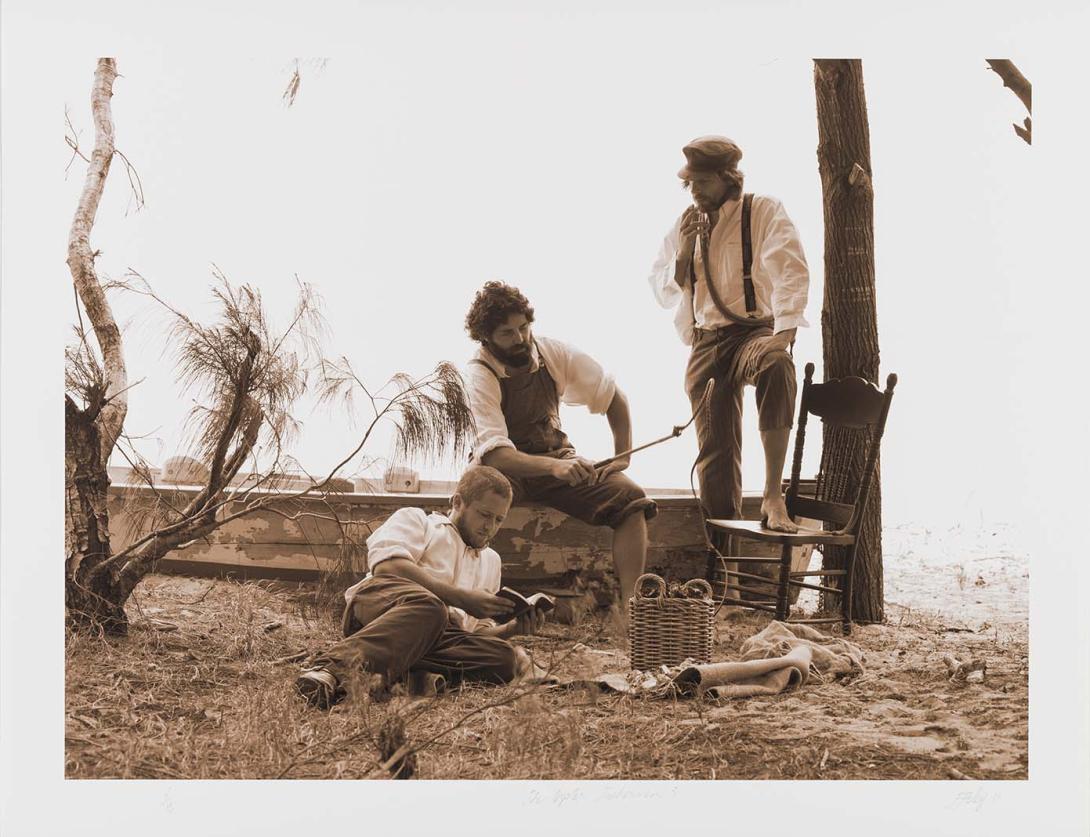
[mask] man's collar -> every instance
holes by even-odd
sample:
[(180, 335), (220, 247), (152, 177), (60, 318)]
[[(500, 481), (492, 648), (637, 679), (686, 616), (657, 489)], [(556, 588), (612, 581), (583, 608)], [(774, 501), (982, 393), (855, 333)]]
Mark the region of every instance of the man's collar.
[[(476, 358), (487, 363), (497, 374), (500, 378), (511, 377), (505, 364), (494, 356), (483, 344), (478, 350)], [(528, 367), (525, 371), (528, 373), (537, 371), (540, 365), (540, 356), (537, 341), (535, 338), (531, 343), (530, 363)]]
[(741, 204), (741, 198), (733, 198), (725, 200), (716, 211), (720, 220), (723, 220), (729, 217)]
[(434, 516), (441, 518), (437, 523), (442, 526), (449, 526), (454, 532), (465, 547), (470, 550), (480, 552), (477, 548), (471, 546), (466, 542), (456, 524), (450, 518), (449, 513), (433, 512)]

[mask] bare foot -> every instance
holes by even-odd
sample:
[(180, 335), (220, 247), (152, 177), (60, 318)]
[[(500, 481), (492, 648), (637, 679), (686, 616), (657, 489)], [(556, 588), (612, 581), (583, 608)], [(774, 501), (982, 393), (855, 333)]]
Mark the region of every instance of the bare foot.
[(793, 522), (788, 514), (782, 494), (771, 499), (767, 498), (762, 502), (761, 512), (764, 519), (763, 524), (764, 528), (774, 531), (789, 533), (794, 533), (798, 532), (798, 526)]
[(516, 674), (512, 683), (529, 682), (534, 683), (559, 682), (557, 678), (550, 676), (549, 672), (536, 664), (531, 656), (522, 646), (514, 645), (516, 660)]

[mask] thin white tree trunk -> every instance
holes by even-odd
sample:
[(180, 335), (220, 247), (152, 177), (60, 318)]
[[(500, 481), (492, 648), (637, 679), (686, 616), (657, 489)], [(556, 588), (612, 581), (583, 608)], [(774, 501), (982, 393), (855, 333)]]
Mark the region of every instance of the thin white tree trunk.
[(69, 395), (65, 400), (66, 445), (65, 450), (66, 481), (65, 488), (66, 606), (71, 624), (99, 624), (112, 632), (125, 630), (123, 603), (116, 600), (112, 575), (97, 572), (110, 557), (108, 498), (108, 459), (123, 429), (127, 408), (127, 375), (123, 357), (120, 333), (95, 270), (90, 237), (115, 150), (111, 108), (112, 86), (118, 72), (113, 58), (102, 58), (98, 60), (92, 91), (92, 110), (95, 129), (95, 143), (68, 240), (67, 260), (76, 292), (88, 316), (102, 356), (102, 382), (82, 393), (87, 403), (81, 408)]
[(69, 234), (67, 260), (77, 292), (91, 323), (102, 354), (105, 385), (104, 405), (96, 419), (100, 431), (101, 461), (106, 463), (122, 431), (127, 410), (127, 374), (122, 351), (120, 332), (96, 273), (93, 253), (89, 240), (114, 153), (114, 129), (111, 109), (112, 87), (117, 74), (115, 59), (99, 58), (92, 93), (92, 110), (95, 129), (95, 143), (79, 202)]

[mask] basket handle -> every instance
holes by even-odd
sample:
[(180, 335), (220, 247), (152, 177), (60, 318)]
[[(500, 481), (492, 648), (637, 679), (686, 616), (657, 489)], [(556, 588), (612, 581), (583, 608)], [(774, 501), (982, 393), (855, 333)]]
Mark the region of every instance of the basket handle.
[[(638, 577), (634, 585), (633, 592), (633, 596), (636, 598), (644, 597), (649, 598), (657, 598), (661, 599), (665, 597), (667, 589), (665, 580), (656, 574), (652, 573), (644, 573)], [(646, 581), (651, 581), (655, 586), (656, 590), (649, 595), (645, 595), (641, 593), (641, 585)]]
[(709, 582), (704, 579), (696, 578), (685, 582), (682, 586), (683, 591), (700, 589), (704, 594), (704, 598), (709, 599), (714, 599), (714, 592)]

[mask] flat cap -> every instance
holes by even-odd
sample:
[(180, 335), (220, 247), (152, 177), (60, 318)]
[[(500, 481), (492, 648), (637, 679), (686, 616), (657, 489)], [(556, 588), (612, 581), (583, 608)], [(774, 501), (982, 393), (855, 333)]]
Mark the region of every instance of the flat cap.
[(742, 158), (742, 151), (734, 141), (724, 136), (711, 135), (694, 139), (682, 149), (688, 163), (678, 173), (679, 178), (689, 180), (696, 173), (714, 172), (733, 167)]

